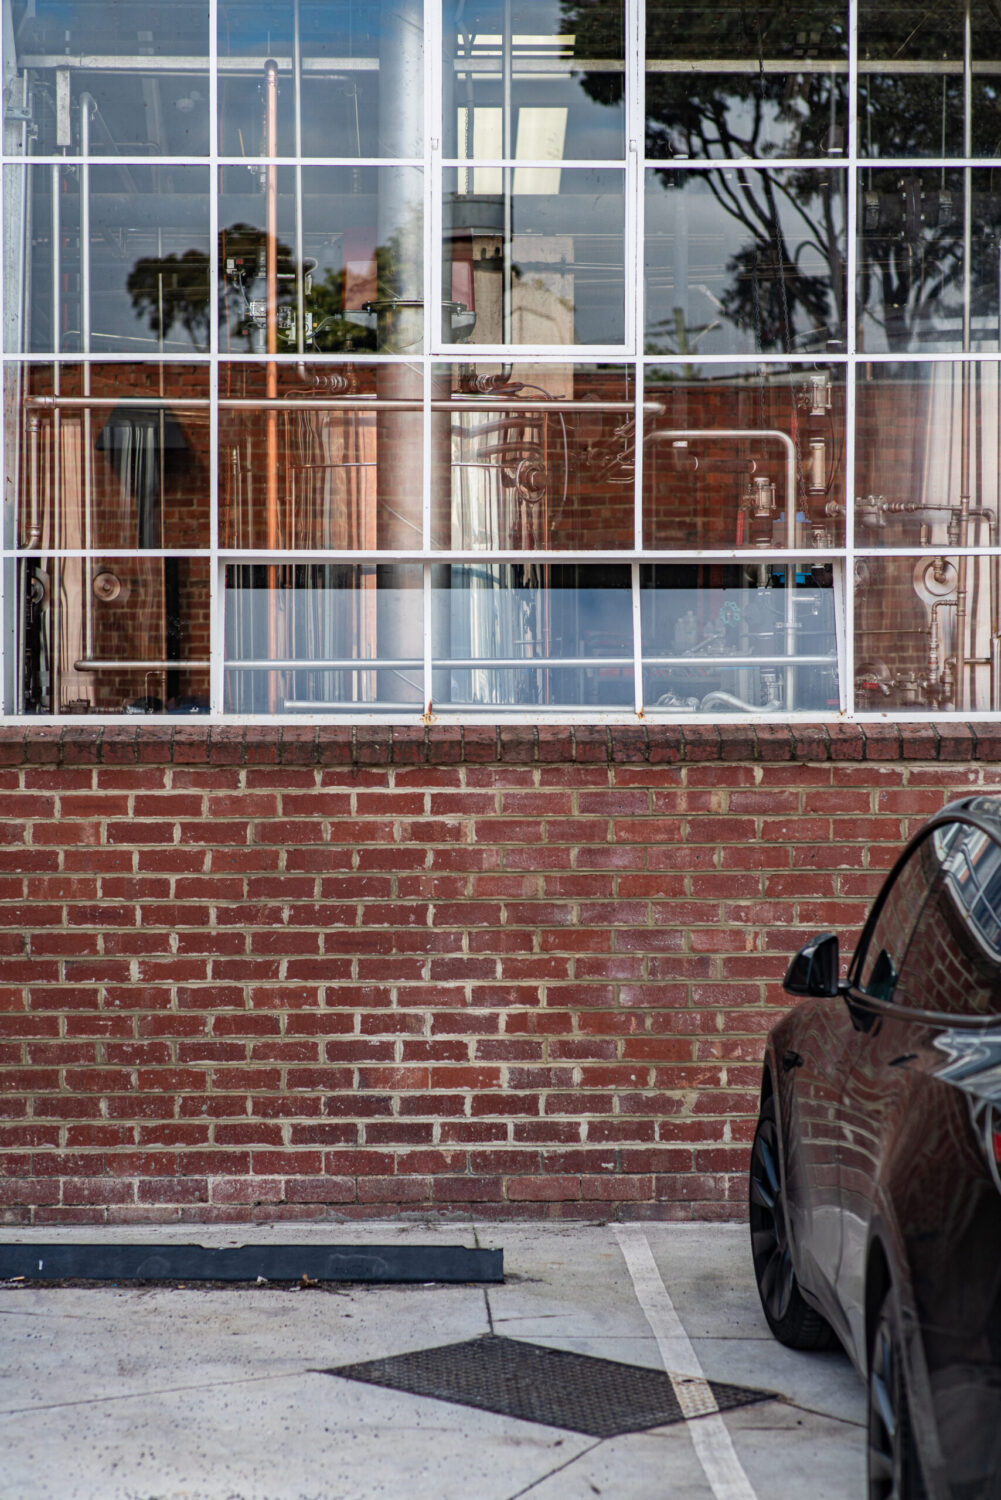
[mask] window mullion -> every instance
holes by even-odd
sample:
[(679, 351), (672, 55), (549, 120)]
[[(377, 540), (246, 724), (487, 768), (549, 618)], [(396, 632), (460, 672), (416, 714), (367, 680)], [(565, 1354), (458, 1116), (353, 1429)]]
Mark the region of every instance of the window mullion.
[(858, 0), (849, 0), (848, 156), (847, 171), (845, 324), (845, 346), (848, 357), (845, 390), (844, 496), (845, 502), (844, 644), (843, 668), (845, 680), (839, 696), (842, 708), (851, 718), (855, 711), (855, 504), (856, 392), (857, 357), (856, 338), (857, 238), (857, 214), (859, 173), (858, 150)]

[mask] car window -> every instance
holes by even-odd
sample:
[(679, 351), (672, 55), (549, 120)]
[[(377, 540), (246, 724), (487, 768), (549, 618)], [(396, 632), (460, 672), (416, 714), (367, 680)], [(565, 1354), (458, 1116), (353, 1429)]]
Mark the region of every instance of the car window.
[(912, 937), (895, 997), (897, 1002), (946, 1015), (979, 1017), (1001, 1014), (1001, 850), (984, 832), (967, 826), (957, 825), (936, 842), (943, 862)]
[(915, 924), (940, 868), (941, 854), (931, 838), (925, 838), (911, 853), (910, 857), (892, 879), (858, 965), (858, 983), (865, 992), (877, 999), (888, 1000), (893, 996)]

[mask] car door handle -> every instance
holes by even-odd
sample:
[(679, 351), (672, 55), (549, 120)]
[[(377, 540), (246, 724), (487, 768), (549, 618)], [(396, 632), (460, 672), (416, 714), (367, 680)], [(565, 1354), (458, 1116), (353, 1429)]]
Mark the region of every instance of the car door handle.
[(795, 1068), (803, 1066), (803, 1058), (798, 1052), (791, 1050), (784, 1053), (782, 1059), (782, 1067), (784, 1072), (788, 1072)]

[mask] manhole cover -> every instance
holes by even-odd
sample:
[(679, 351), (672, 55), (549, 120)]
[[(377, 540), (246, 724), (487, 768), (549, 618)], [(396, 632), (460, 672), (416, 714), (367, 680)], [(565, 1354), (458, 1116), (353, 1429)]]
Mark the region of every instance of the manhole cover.
[[(686, 1420), (670, 1375), (659, 1371), (487, 1334), (471, 1341), (323, 1370), (328, 1374), (448, 1401), (598, 1437), (609, 1437)], [(692, 1382), (712, 1393), (703, 1410), (727, 1410), (773, 1398), (769, 1392), (720, 1383)], [(698, 1406), (686, 1401), (689, 1415), (701, 1414)]]

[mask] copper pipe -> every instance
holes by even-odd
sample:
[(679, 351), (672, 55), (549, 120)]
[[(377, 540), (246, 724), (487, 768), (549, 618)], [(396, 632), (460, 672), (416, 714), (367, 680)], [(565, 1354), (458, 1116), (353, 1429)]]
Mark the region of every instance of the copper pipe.
[(21, 546), (28, 550), (38, 547), (41, 541), (43, 529), (41, 521), (39, 459), (41, 421), (37, 415), (30, 415), (27, 422), (29, 445), (29, 528)]
[[(278, 274), (277, 270), (278, 196), (277, 168), (273, 159), (277, 153), (277, 61), (269, 58), (265, 63), (265, 154), (269, 160), (265, 170), (265, 268), (266, 290), (266, 351), (269, 356), (276, 355), (278, 344)], [(270, 405), (266, 412), (266, 534), (268, 551), (275, 551), (279, 545), (278, 444), (278, 414)], [(279, 655), (277, 594), (279, 583), (279, 569), (273, 565), (268, 571), (268, 655), (274, 659)], [(270, 358), (266, 367), (266, 397), (269, 403), (277, 400), (277, 364)], [(271, 673), (268, 686), (269, 712), (276, 712), (279, 706), (278, 679)]]

